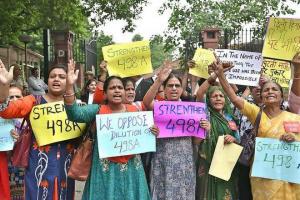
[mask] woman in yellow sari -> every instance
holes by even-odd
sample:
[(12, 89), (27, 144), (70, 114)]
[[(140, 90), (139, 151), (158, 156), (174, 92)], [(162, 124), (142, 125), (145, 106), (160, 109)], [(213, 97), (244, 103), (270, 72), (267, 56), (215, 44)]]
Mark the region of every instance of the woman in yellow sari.
[[(263, 107), (261, 118), (257, 136), (267, 138), (276, 138), (286, 142), (300, 141), (300, 134), (289, 132), (284, 129), (284, 122), (300, 122), (300, 115), (281, 110), (280, 106), (283, 100), (282, 88), (277, 83), (269, 81), (264, 84), (261, 89), (261, 96)], [(251, 181), (253, 197), (254, 200), (300, 200), (300, 184), (290, 183), (285, 181), (268, 179), (255, 177), (251, 177)], [(220, 82), (224, 90), (227, 94), (233, 104), (254, 124), (260, 109), (257, 105), (251, 104), (242, 98), (237, 96), (232, 89), (226, 79), (224, 74), (222, 65), (218, 62), (214, 62), (212, 66), (219, 79)]]

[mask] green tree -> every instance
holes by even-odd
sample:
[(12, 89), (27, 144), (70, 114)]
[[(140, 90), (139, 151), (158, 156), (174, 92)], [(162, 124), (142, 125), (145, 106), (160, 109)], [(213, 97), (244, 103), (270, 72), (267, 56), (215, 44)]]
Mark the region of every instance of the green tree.
[(13, 43), (21, 44), (18, 38), (21, 34), (38, 35), (41, 37), (42, 33), (42, 29), (47, 28), (54, 30), (63, 30), (68, 29), (76, 33), (79, 33), (85, 36), (90, 36), (92, 31), (92, 27), (96, 27), (114, 19), (125, 20), (127, 23), (124, 28), (124, 32), (126, 30), (130, 31), (134, 29), (133, 20), (138, 18), (144, 6), (148, 2), (145, 0), (88, 0), (45, 0), (41, 1), (31, 0), (2, 0), (0, 3), (0, 17), (1, 21), (0, 26), (0, 44), (9, 44)]
[(139, 18), (139, 16), (143, 10), (143, 9), (147, 4), (149, 0), (82, 0), (83, 2), (84, 7), (89, 16), (91, 16), (91, 21), (97, 26), (105, 24), (107, 21), (116, 20), (123, 20), (127, 23), (123, 29), (124, 33), (126, 31), (132, 32), (135, 28), (134, 21), (135, 20)]
[(98, 59), (98, 63), (99, 63), (104, 60), (103, 56), (102, 47), (109, 45), (114, 44), (113, 37), (110, 35), (105, 35), (103, 31), (102, 30), (97, 38), (97, 50), (99, 53)]
[(164, 36), (166, 43), (166, 48), (174, 46), (183, 46), (183, 44), (186, 39), (191, 39), (193, 43), (198, 39), (201, 29), (210, 26), (216, 26), (220, 28), (225, 28), (240, 29), (244, 24), (253, 23), (256, 27), (261, 28), (265, 27), (267, 16), (276, 16), (288, 14), (292, 14), (295, 12), (294, 7), (290, 7), (289, 4), (293, 2), (300, 5), (300, 0), (222, 0), (224, 1), (216, 0), (188, 0), (184, 3), (179, 0), (169, 0), (164, 3), (159, 12), (162, 13), (169, 9), (172, 11), (169, 21), (168, 31), (166, 32)]
[(0, 17), (1, 21), (0, 26), (0, 44), (20, 43), (18, 37), (22, 34), (27, 34), (32, 35), (36, 34), (41, 35), (41, 34), (43, 28), (58, 29), (69, 29), (77, 33), (88, 34), (91, 28), (88, 22), (88, 19), (83, 8), (79, 6), (80, 2), (79, 0), (63, 1), (65, 0), (47, 0), (41, 1), (19, 0), (9, 1), (11, 0), (4, 0), (0, 2)]
[[(151, 58), (151, 62), (154, 70), (155, 69), (159, 67), (160, 67), (164, 60), (169, 59), (173, 58), (172, 57), (173, 48), (167, 49), (164, 48), (165, 45), (164, 42), (163, 38), (160, 36), (156, 35), (150, 40)], [(139, 34), (135, 34), (132, 39), (133, 42), (138, 41), (142, 41), (144, 38)]]
[(135, 34), (132, 39), (132, 42), (138, 41), (142, 41), (143, 39), (143, 37), (139, 34)]
[(172, 59), (173, 48), (165, 49), (164, 47), (165, 45), (162, 37), (160, 36), (154, 36), (152, 40), (150, 42), (151, 56), (151, 60), (153, 68), (154, 69), (160, 67), (164, 60), (171, 59)]

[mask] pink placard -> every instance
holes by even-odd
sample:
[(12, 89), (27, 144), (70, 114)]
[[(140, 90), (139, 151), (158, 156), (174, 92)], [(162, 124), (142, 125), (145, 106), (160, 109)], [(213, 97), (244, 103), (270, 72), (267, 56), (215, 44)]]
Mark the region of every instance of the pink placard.
[(199, 123), (200, 119), (207, 119), (205, 111), (205, 104), (200, 102), (192, 102), (170, 101), (158, 101), (160, 102), (155, 102), (154, 107), (154, 118), (155, 124), (159, 127), (160, 131), (158, 138), (181, 137), (192, 136), (200, 138), (205, 138), (205, 129), (201, 128)]

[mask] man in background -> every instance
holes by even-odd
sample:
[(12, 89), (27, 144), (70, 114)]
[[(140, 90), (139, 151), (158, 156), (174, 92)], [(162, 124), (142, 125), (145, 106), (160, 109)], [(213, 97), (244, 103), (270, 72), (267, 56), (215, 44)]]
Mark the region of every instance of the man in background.
[(38, 68), (35, 67), (31, 69), (31, 75), (28, 79), (28, 85), (29, 93), (35, 95), (44, 95), (48, 89), (48, 87), (46, 83), (42, 80), (39, 77), (39, 72)]

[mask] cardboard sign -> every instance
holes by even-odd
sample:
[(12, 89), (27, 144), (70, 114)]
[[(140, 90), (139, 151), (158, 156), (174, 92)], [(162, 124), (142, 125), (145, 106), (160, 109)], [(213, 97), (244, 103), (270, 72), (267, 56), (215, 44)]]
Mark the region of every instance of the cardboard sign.
[(13, 149), (14, 143), (13, 139), (10, 133), (11, 130), (15, 129), (15, 128), (13, 120), (0, 118), (0, 151), (9, 151)]
[(227, 79), (229, 83), (241, 85), (253, 86), (257, 86), (258, 84), (261, 71), (262, 61), (262, 57), (261, 53), (249, 52), (245, 51), (241, 51), (226, 49), (216, 49), (215, 51), (217, 56), (219, 57), (221, 61), (233, 62), (234, 67), (227, 72), (225, 74)]
[(300, 172), (299, 174), (300, 168), (300, 142), (296, 142), (288, 143), (281, 141), (277, 139), (269, 138), (261, 138), (257, 137), (256, 140), (255, 152), (254, 161), (252, 168), (252, 172), (251, 176), (255, 177), (259, 177), (271, 179), (287, 181), (288, 182), (300, 184)]
[(194, 56), (193, 59), (196, 63), (196, 65), (194, 68), (190, 68), (189, 71), (189, 73), (195, 76), (196, 76), (207, 79), (209, 77), (208, 70), (208, 66), (213, 63), (214, 59), (215, 61), (215, 55), (214, 57), (213, 51), (205, 49), (199, 48), (196, 51)]
[(270, 59), (264, 59), (263, 62), (263, 74), (267, 75), (270, 79), (281, 85), (283, 87), (288, 88), (291, 78), (291, 68), (290, 63), (286, 61), (282, 61)]
[(145, 74), (153, 72), (151, 61), (151, 54), (150, 50), (149, 41), (140, 41), (136, 42), (106, 46), (102, 48), (104, 58), (108, 63), (108, 71), (110, 76), (114, 75), (122, 77), (127, 77)]
[(224, 180), (227, 181), (230, 179), (234, 166), (235, 166), (242, 151), (243, 147), (234, 143), (228, 144), (224, 144), (224, 136), (219, 136), (218, 139), (209, 171), (209, 174)]
[(153, 112), (147, 111), (145, 112), (128, 112), (124, 113), (104, 114), (96, 115), (97, 135), (98, 146), (99, 154), (100, 158), (114, 157), (118, 156), (127, 155), (137, 154), (147, 152), (154, 152), (156, 149), (156, 137), (151, 133), (149, 128), (153, 125)]
[(187, 136), (192, 136), (201, 138), (205, 138), (205, 131), (200, 125), (200, 119), (206, 119), (207, 117), (205, 111), (205, 104), (200, 102), (191, 102), (169, 101), (160, 101), (154, 103), (154, 116), (155, 124), (159, 127), (160, 131), (158, 138), (182, 137)]
[(83, 123), (78, 123), (67, 120), (67, 115), (65, 111), (64, 103), (61, 101), (57, 102), (38, 105), (33, 107), (30, 116), (30, 120), (31, 126), (37, 142), (40, 147), (45, 145), (76, 138), (79, 137), (85, 128), (86, 125)]
[(299, 30), (300, 26), (300, 19), (277, 18), (270, 17), (267, 32), (262, 53), (264, 57), (291, 61), (295, 54), (300, 51), (300, 34)]

